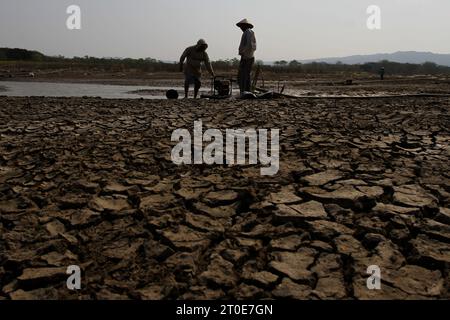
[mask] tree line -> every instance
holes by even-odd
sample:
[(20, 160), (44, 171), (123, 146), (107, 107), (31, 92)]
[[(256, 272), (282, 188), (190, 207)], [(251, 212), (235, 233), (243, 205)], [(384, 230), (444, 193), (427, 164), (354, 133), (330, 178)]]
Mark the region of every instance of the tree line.
[[(68, 58), (61, 56), (46, 56), (39, 52), (20, 49), (0, 48), (0, 61), (20, 62), (22, 61), (39, 63), (39, 68), (45, 69), (62, 68), (69, 68), (85, 70), (99, 70), (107, 72), (123, 72), (130, 71), (153, 72), (179, 72), (178, 62), (167, 62), (151, 58), (131, 59), (133, 58), (100, 58), (87, 56), (81, 57)], [(268, 64), (260, 60), (255, 63), (262, 66), (265, 72), (281, 73), (310, 74), (345, 73), (355, 73), (362, 72), (376, 74), (383, 66), (386, 71), (386, 75), (443, 74), (450, 74), (450, 67), (438, 65), (432, 62), (428, 62), (421, 64), (416, 64), (392, 62), (386, 60), (382, 61), (351, 65), (338, 62), (334, 64), (319, 62), (302, 63), (296, 60), (289, 61), (283, 60), (278, 61)], [(221, 72), (231, 72), (236, 71), (239, 65), (239, 59), (230, 59), (213, 61), (212, 64), (214, 69)]]

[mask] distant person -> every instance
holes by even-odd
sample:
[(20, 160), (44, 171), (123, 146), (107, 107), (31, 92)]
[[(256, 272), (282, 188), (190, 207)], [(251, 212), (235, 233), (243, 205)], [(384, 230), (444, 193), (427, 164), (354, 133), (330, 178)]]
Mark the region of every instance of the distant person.
[[(201, 85), (201, 64), (204, 63), (209, 73), (214, 77), (214, 72), (211, 65), (209, 57), (206, 51), (208, 47), (206, 40), (200, 39), (196, 45), (188, 47), (183, 53), (180, 59), (180, 71), (183, 72), (183, 66), (184, 64), (185, 84), (185, 98), (188, 98), (188, 94), (190, 85), (194, 83), (194, 98), (197, 98)], [(183, 63), (186, 59), (186, 64)]]
[(384, 66), (383, 68), (382, 66), (379, 71), (380, 79), (383, 80), (384, 80), (385, 70)]
[(239, 54), (241, 58), (238, 75), (238, 81), (241, 94), (244, 92), (249, 92), (251, 89), (251, 72), (253, 65), (255, 61), (254, 53), (257, 47), (255, 34), (252, 29), (254, 28), (253, 24), (246, 19), (244, 19), (236, 24), (243, 32), (239, 49)]

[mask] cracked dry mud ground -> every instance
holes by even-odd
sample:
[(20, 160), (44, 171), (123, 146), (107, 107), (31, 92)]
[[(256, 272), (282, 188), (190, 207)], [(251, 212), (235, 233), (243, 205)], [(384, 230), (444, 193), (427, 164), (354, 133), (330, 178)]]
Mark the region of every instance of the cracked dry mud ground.
[[(449, 298), (450, 230), (450, 124), (448, 99), (347, 100), (335, 102), (330, 100), (226, 101), (159, 101), (52, 98), (2, 98), (0, 106), (0, 299), (212, 299), (229, 298), (360, 299)], [(274, 177), (262, 177), (255, 166), (175, 166), (170, 160), (172, 130), (179, 128), (191, 128), (197, 119), (202, 119), (204, 128), (277, 128), (281, 129), (280, 172)], [(65, 288), (66, 266), (74, 264), (82, 267), (82, 290), (74, 293)], [(368, 265), (379, 265), (382, 273), (382, 290), (370, 291), (366, 287)]]

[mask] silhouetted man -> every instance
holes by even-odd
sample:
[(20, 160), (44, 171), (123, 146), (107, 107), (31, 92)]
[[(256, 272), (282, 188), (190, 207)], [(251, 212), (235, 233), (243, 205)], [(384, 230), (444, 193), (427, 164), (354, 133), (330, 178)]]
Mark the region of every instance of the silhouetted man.
[(208, 54), (205, 52), (208, 46), (204, 39), (200, 39), (196, 45), (187, 48), (183, 53), (180, 59), (180, 71), (183, 71), (183, 64), (186, 59), (186, 64), (184, 65), (185, 83), (185, 98), (188, 98), (188, 95), (190, 84), (194, 84), (194, 98), (197, 98), (199, 90), (201, 86), (201, 64), (204, 63), (209, 73), (214, 77), (214, 72), (211, 65)]
[(246, 19), (244, 19), (236, 24), (243, 32), (239, 49), (239, 54), (241, 58), (238, 75), (238, 81), (241, 94), (247, 91), (247, 92), (251, 90), (251, 72), (254, 62), (255, 62), (254, 53), (257, 47), (255, 34), (252, 29), (255, 26)]

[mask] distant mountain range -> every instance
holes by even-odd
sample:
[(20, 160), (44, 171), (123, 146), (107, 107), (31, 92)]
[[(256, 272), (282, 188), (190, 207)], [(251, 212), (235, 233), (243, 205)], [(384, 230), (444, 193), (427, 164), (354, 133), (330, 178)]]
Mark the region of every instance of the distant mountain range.
[(324, 62), (334, 64), (340, 61), (345, 64), (361, 64), (369, 62), (378, 62), (382, 60), (388, 60), (393, 62), (404, 63), (421, 64), (427, 62), (433, 62), (439, 65), (446, 66), (450, 66), (450, 54), (438, 54), (430, 52), (404, 51), (401, 51), (393, 53), (388, 53), (364, 55), (355, 55), (344, 57), (336, 57), (315, 59), (299, 60), (303, 63), (318, 62)]

